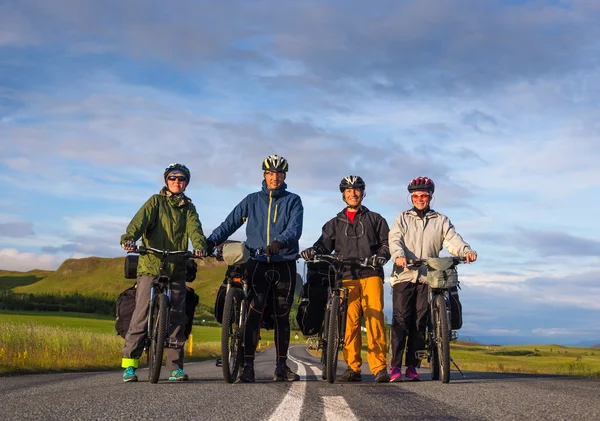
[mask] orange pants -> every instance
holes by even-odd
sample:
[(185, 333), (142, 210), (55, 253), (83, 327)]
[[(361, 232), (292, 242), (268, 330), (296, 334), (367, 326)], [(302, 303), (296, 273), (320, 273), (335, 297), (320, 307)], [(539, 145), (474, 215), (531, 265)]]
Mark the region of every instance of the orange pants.
[(386, 352), (387, 348), (384, 321), (383, 304), (383, 283), (380, 277), (369, 277), (360, 279), (343, 280), (343, 287), (348, 287), (348, 304), (347, 321), (345, 335), (345, 344), (343, 352), (344, 358), (349, 368), (360, 373), (362, 364), (361, 351), (362, 342), (361, 335), (361, 316), (364, 315), (368, 348), (367, 353), (367, 359), (371, 372), (375, 374), (387, 367), (386, 360)]

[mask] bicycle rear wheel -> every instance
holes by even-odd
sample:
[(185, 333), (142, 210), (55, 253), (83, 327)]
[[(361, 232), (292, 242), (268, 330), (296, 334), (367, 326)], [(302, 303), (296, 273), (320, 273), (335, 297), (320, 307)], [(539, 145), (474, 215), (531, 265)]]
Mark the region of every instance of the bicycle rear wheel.
[(327, 354), (326, 359), (327, 379), (328, 383), (333, 383), (335, 380), (337, 370), (338, 354), (340, 339), (340, 313), (339, 315), (340, 300), (340, 296), (333, 296), (330, 311), (327, 329), (328, 329), (327, 342)]
[(159, 379), (161, 369), (167, 330), (168, 304), (168, 300), (165, 294), (159, 293), (154, 298), (153, 309), (150, 322), (151, 332), (151, 337), (148, 356), (149, 374), (149, 381), (152, 383), (157, 383)]
[(245, 310), (243, 293), (239, 288), (231, 287), (228, 292), (225, 299), (223, 314), (221, 337), (221, 355), (223, 375), (226, 383), (232, 383), (236, 380), (241, 363), (243, 359), (243, 349), (242, 345), (243, 337), (243, 330), (239, 320), (245, 320)]
[(449, 323), (445, 297), (442, 293), (435, 296), (435, 303), (437, 316), (436, 319), (436, 335), (440, 372), (441, 379), (442, 383), (449, 383), (450, 377), (450, 351), (449, 328)]

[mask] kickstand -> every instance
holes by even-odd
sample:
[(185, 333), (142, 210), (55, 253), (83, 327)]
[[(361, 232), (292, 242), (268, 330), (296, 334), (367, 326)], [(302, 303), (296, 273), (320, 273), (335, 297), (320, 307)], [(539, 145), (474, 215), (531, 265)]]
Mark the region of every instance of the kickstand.
[(452, 363), (453, 363), (456, 368), (460, 373), (463, 378), (467, 378), (466, 377), (460, 369), (456, 363), (451, 357), (450, 359)]

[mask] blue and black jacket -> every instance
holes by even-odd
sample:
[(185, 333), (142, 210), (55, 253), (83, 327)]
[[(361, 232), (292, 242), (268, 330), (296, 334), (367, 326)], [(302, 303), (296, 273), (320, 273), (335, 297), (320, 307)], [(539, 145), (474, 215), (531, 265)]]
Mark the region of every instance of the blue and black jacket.
[[(278, 190), (269, 190), (264, 179), (261, 191), (248, 195), (235, 207), (222, 224), (213, 231), (208, 240), (218, 245), (226, 240), (240, 227), (246, 222), (247, 246), (251, 248), (266, 248), (272, 241), (276, 240), (283, 244), (280, 253), (269, 258), (271, 262), (279, 262), (296, 260), (299, 250), (299, 239), (302, 233), (303, 217), (303, 206), (299, 196), (286, 190), (287, 186), (284, 182)], [(267, 261), (266, 257), (258, 260)]]

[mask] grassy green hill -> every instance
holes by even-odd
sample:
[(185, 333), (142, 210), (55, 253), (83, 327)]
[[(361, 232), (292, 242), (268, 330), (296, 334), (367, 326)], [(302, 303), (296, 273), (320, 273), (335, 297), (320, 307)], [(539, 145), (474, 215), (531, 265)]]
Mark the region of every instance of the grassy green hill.
[(33, 270), (26, 272), (16, 272), (10, 271), (0, 270), (0, 290), (7, 290), (12, 289), (16, 287), (29, 285), (37, 282), (41, 280), (54, 272), (51, 271), (37, 270)]
[[(15, 293), (38, 294), (60, 294), (76, 292), (83, 295), (107, 295), (111, 297), (115, 297), (126, 288), (133, 284), (135, 280), (125, 279), (123, 273), (124, 257), (112, 258), (89, 257), (80, 259), (68, 259), (55, 271), (46, 271), (14, 272), (0, 271), (0, 289), (11, 289)], [(216, 292), (223, 279), (226, 268), (224, 264), (208, 258), (203, 265), (199, 265), (197, 279), (189, 285), (195, 289), (200, 296), (202, 304), (213, 306)]]

